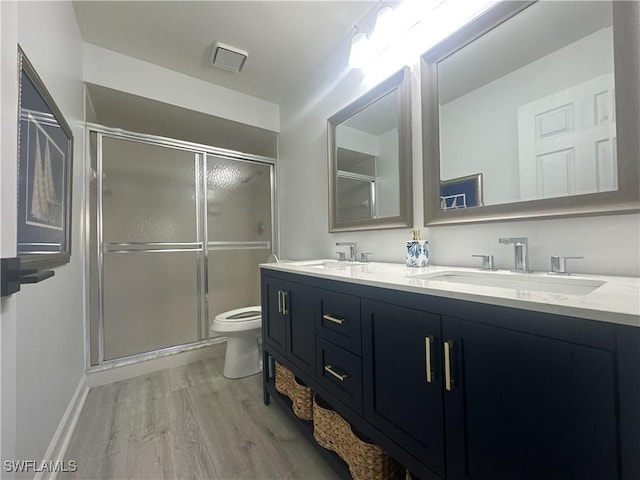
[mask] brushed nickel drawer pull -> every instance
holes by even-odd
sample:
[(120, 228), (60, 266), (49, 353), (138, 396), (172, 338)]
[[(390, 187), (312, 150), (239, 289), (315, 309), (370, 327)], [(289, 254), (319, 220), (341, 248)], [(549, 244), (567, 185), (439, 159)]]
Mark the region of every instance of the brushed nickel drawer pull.
[(327, 320), (340, 325), (344, 324), (347, 321), (344, 319), (340, 319), (328, 314), (324, 314), (323, 317), (323, 319)]
[(277, 293), (278, 297), (278, 311), (281, 315), (282, 313), (282, 301), (281, 297), (282, 291), (280, 290), (279, 289)]
[(325, 371), (329, 373), (336, 378), (341, 381), (343, 381), (349, 376), (346, 374), (340, 374), (338, 373), (334, 370), (332, 365), (326, 365), (324, 368)]
[(425, 339), (425, 350), (426, 372), (426, 381), (431, 384), (435, 377), (432, 369), (431, 350), (431, 346), (434, 341), (434, 336), (426, 336)]
[(283, 291), (282, 294), (282, 313), (283, 315), (287, 315), (288, 314), (287, 305), (287, 299), (288, 293), (287, 291)]
[(455, 385), (454, 381), (451, 377), (451, 351), (453, 348), (453, 341), (449, 340), (444, 342), (444, 349), (445, 371), (445, 387), (447, 391), (452, 391)]

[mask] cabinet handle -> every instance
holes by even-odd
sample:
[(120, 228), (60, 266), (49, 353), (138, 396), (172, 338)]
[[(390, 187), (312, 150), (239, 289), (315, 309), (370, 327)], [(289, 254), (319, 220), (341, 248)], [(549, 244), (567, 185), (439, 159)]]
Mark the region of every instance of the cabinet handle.
[(453, 347), (453, 341), (449, 340), (444, 342), (444, 349), (445, 371), (445, 387), (447, 391), (452, 391), (455, 385), (454, 381), (451, 377), (451, 351)]
[(324, 370), (336, 378), (341, 381), (343, 381), (349, 376), (346, 374), (340, 374), (333, 370), (333, 366), (331, 365), (324, 365)]
[(427, 383), (431, 383), (435, 379), (435, 375), (432, 370), (431, 351), (431, 346), (434, 341), (434, 336), (426, 336), (425, 339), (425, 350), (426, 372), (426, 379)]
[(287, 307), (286, 307), (288, 292), (286, 291), (282, 291), (282, 313), (283, 315), (287, 315), (288, 313)]
[(334, 317), (328, 314), (324, 314), (323, 317), (323, 319), (330, 321), (337, 324), (342, 325), (347, 320)]
[(282, 313), (282, 302), (281, 297), (282, 291), (280, 290), (279, 289), (277, 293), (278, 297), (278, 311), (281, 315)]

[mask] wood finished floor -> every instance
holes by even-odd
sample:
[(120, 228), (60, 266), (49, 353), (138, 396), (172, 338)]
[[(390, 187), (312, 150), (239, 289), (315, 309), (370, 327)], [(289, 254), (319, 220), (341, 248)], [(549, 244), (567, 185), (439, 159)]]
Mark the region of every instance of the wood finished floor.
[(233, 381), (222, 377), (223, 356), (184, 366), (165, 370), (91, 389), (64, 459), (77, 461), (78, 469), (75, 473), (58, 474), (58, 479), (336, 479), (334, 473), (278, 405), (263, 406), (262, 397), (261, 374)]

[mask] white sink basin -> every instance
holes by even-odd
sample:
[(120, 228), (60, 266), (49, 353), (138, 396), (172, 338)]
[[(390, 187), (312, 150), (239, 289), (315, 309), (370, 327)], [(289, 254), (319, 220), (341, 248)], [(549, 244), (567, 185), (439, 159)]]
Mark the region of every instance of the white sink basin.
[(358, 266), (369, 265), (369, 263), (354, 261), (321, 260), (307, 260), (305, 261), (284, 261), (281, 263), (286, 263), (297, 266), (314, 268), (319, 269), (344, 269), (347, 267), (354, 267)]
[(365, 265), (367, 263), (354, 261), (355, 262), (347, 261), (324, 261), (314, 264), (310, 264), (304, 265), (312, 268), (325, 269), (339, 269), (349, 267)]
[(477, 286), (496, 287), (522, 291), (531, 291), (575, 295), (585, 295), (590, 293), (607, 282), (605, 281), (568, 277), (544, 276), (525, 274), (516, 274), (492, 272), (469, 272), (446, 271), (408, 276), (407, 278), (413, 278), (425, 280), (432, 282), (442, 282)]

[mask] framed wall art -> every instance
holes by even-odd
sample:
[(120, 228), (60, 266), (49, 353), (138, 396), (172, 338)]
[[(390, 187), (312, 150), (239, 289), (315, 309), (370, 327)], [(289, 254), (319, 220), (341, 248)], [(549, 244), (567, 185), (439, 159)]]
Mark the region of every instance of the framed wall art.
[(71, 183), (73, 139), (71, 130), (44, 84), (20, 47), (19, 49), (18, 157), (18, 196), (17, 253), (22, 265), (35, 269), (55, 266), (69, 262), (71, 253)]
[(482, 173), (461, 177), (440, 182), (440, 188), (441, 210), (445, 210), (460, 209), (481, 206), (483, 205), (482, 184)]

